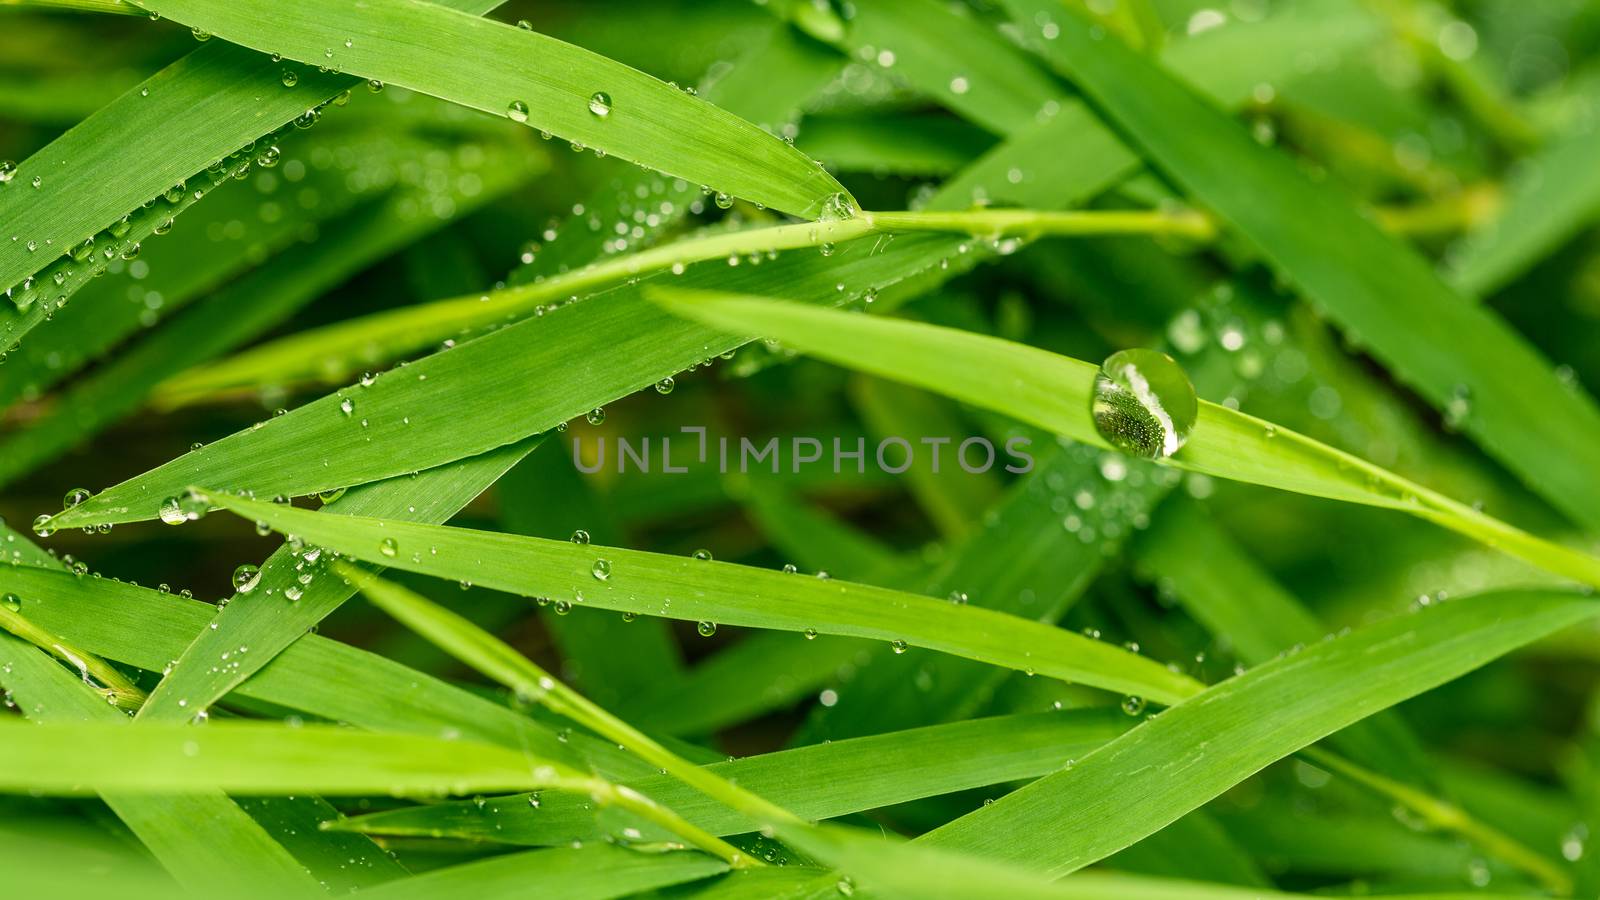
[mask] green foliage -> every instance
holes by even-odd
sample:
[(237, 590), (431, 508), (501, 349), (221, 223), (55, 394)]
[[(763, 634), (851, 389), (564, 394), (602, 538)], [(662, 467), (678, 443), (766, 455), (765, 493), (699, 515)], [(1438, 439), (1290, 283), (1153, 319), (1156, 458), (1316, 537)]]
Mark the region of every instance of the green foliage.
[(0, 748), (0, 883), (20, 896), (217, 897), (988, 897), (1593, 896), (1596, 886), (1595, 589), (1600, 586), (1600, 305), (1595, 258), (1598, 5), (1331, 0), (1201, 5), (1187, 0), (504, 3), (482, 0), (0, 0)]

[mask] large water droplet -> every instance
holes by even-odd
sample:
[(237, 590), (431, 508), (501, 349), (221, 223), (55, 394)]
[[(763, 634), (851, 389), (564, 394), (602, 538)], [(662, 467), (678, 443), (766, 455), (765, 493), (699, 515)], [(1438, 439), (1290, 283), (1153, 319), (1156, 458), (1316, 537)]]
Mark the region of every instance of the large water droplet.
[(237, 567), (234, 571), (232, 577), (232, 582), (236, 592), (243, 594), (251, 592), (258, 584), (261, 577), (260, 570), (257, 566), (246, 564)]
[(1127, 453), (1149, 459), (1169, 457), (1182, 446), (1192, 432), (1198, 413), (1198, 401), (1194, 388), (1183, 369), (1169, 356), (1150, 349), (1131, 349), (1117, 352), (1105, 360), (1096, 378), (1091, 399), (1091, 411), (1097, 431), (1112, 446)]
[(602, 92), (596, 92), (589, 97), (588, 110), (596, 117), (603, 118), (609, 116), (612, 108), (612, 100), (609, 94)]
[(510, 103), (507, 108), (507, 116), (516, 122), (523, 123), (527, 122), (529, 117), (529, 108), (525, 102), (518, 100)]

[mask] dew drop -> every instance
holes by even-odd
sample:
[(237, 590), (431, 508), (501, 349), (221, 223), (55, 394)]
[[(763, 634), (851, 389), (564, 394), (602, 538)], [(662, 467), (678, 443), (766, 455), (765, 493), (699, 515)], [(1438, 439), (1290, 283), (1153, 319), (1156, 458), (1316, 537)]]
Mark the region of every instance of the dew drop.
[(704, 561), (711, 561), (713, 558), (712, 552), (707, 549), (701, 548), (693, 552), (692, 557), (697, 560)]
[(893, 640), (890, 645), (893, 652), (898, 655), (906, 652), (908, 648), (907, 643), (903, 640)]
[(609, 94), (602, 92), (596, 92), (589, 98), (588, 109), (593, 115), (599, 118), (606, 118), (612, 110), (612, 100)]
[(76, 488), (67, 492), (63, 500), (63, 509), (69, 509), (77, 506), (88, 500), (92, 496), (90, 491), (84, 488)]
[(379, 547), (381, 555), (391, 558), (396, 557), (398, 552), (398, 545), (394, 538), (385, 538), (380, 541)]
[(606, 420), (606, 414), (603, 408), (597, 407), (588, 412), (585, 417), (587, 422), (591, 425), (600, 425)]
[(518, 123), (527, 123), (529, 116), (529, 108), (525, 102), (519, 100), (510, 102), (507, 108), (507, 114), (509, 118)]
[(715, 635), (717, 630), (716, 623), (709, 621), (699, 621), (696, 626), (698, 634), (703, 637), (711, 637)]
[(570, 539), (572, 543), (576, 544), (585, 545), (590, 543), (590, 535), (586, 530), (578, 529), (573, 532)]
[(1122, 711), (1130, 716), (1138, 716), (1145, 710), (1146, 702), (1142, 697), (1130, 695), (1124, 698), (1121, 704)]
[(259, 583), (261, 576), (260, 570), (256, 565), (245, 564), (237, 567), (234, 571), (232, 577), (232, 583), (236, 592), (242, 594), (247, 594), (254, 590)]
[(593, 577), (601, 581), (605, 581), (609, 579), (611, 572), (611, 565), (609, 561), (604, 559), (596, 559), (592, 565), (591, 570)]
[(1097, 431), (1112, 446), (1127, 453), (1149, 459), (1168, 458), (1182, 446), (1192, 432), (1198, 413), (1198, 401), (1193, 386), (1182, 368), (1169, 356), (1150, 349), (1132, 349), (1117, 352), (1106, 359), (1096, 377), (1091, 399), (1091, 411)]
[(159, 517), (162, 522), (171, 525), (180, 525), (189, 520), (182, 507), (180, 499), (176, 496), (167, 498), (161, 502), (159, 509)]
[(671, 376), (667, 376), (656, 383), (655, 388), (658, 393), (664, 395), (671, 394), (675, 387), (675, 379)]

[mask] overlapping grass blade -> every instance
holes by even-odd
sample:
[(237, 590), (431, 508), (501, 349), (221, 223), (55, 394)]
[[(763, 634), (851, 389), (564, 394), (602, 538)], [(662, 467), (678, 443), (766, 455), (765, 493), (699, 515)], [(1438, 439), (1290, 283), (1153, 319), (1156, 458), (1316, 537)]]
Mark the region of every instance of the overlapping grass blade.
[[(259, 883), (292, 897), (314, 891), (316, 885), (302, 865), (220, 790), (190, 790), (159, 797), (147, 797), (112, 789), (100, 796), (178, 880), (193, 889), (204, 890), (214, 885)], [(0, 634), (0, 682), (28, 718), (44, 724), (6, 723), (15, 733), (41, 732), (51, 728), (93, 727), (105, 733), (100, 742), (80, 750), (102, 753), (106, 740), (134, 731), (125, 715), (112, 707), (80, 679), (30, 645), (8, 635)], [(83, 763), (86, 768), (100, 770), (112, 768), (92, 761)], [(195, 831), (196, 823), (205, 823), (204, 840)]]
[[(1202, 804), (1272, 762), (1362, 718), (1458, 676), (1545, 635), (1600, 614), (1592, 598), (1558, 592), (1510, 591), (1459, 599), (1373, 624), (1261, 665), (1155, 717), (1058, 774), (1047, 777), (926, 835), (923, 841), (1017, 863), (1055, 875), (1069, 873), (1131, 843)], [(1559, 887), (1564, 875), (1547, 862), (1540, 873), (1552, 887)]]
[(571, 141), (710, 188), (800, 216), (815, 217), (837, 196), (849, 196), (838, 182), (793, 147), (736, 116), (639, 71), (548, 36), (420, 0), (404, 0), (379, 7), (331, 7), (315, 0), (270, 3), (205, 0), (141, 0), (141, 7), (254, 49), (404, 87), (543, 129)]
[(669, 853), (641, 852), (604, 844), (542, 850), (502, 856), (445, 868), (363, 892), (375, 900), (516, 900), (527, 896), (531, 886), (565, 900), (603, 900), (653, 891), (727, 872), (727, 866), (706, 855), (682, 852)]
[[(478, 792), (540, 789), (589, 790), (591, 777), (553, 761), (492, 744), (417, 735), (372, 732), (315, 724), (292, 727), (279, 723), (217, 720), (202, 728), (166, 723), (140, 724), (93, 722), (39, 725), (0, 721), (7, 748), (17, 762), (0, 780), (0, 787), (10, 791), (30, 789), (54, 795), (82, 795), (104, 790), (132, 794), (166, 794), (210, 788), (244, 794), (285, 795), (310, 792), (328, 795), (383, 795), (434, 797)], [(109, 746), (115, 745), (122, 766), (95, 765), (95, 759)]]
[[(1006, 5), (1032, 45), (1081, 86), (1110, 120), (1127, 133), (1153, 161), (1259, 249), (1278, 273), (1330, 316), (1403, 381), (1418, 391), (1556, 507), (1587, 528), (1600, 529), (1600, 481), (1583, 461), (1600, 445), (1600, 408), (1557, 378), (1551, 365), (1499, 319), (1446, 285), (1421, 256), (1385, 235), (1332, 186), (1309, 180), (1287, 155), (1262, 146), (1223, 113), (1118, 41), (1095, 40), (1089, 23), (1042, 0), (1008, 0)], [(1048, 40), (1040, 35), (1046, 25), (1059, 34)], [(1448, 345), (1431, 338), (1449, 334)]]
[[(713, 764), (706, 768), (809, 819), (826, 819), (946, 793), (1045, 775), (1129, 729), (1135, 722), (1118, 710), (1090, 709), (972, 720), (808, 746)], [(387, 835), (441, 835), (519, 844), (554, 845), (599, 839), (607, 833), (586, 806), (572, 796), (544, 796), (536, 809), (522, 796), (426, 805), (340, 820), (335, 828)], [(635, 781), (633, 785), (712, 833), (728, 835), (755, 830), (756, 823), (663, 775)]]
[[(933, 390), (1010, 416), (1080, 442), (1101, 447), (1109, 446), (1096, 431), (1090, 412), (1090, 397), (1097, 366), (1026, 346), (953, 329), (750, 298), (658, 286), (650, 295), (681, 315), (731, 333), (766, 335), (827, 361)], [(1192, 436), (1170, 462), (1193, 471), (1333, 499), (1405, 511), (1460, 532), (1548, 570), (1593, 585), (1600, 585), (1600, 560), (1528, 534), (1348, 454), (1218, 404), (1203, 402)]]
[[(488, 305), (478, 295), (368, 316), (290, 337), (176, 379), (168, 392), (168, 402), (183, 402), (213, 393), (306, 378), (353, 373), (456, 335), (460, 330), (498, 323), (508, 316), (526, 317), (534, 306), (590, 290), (594, 285), (581, 281), (491, 293)], [(964, 209), (983, 199), (1051, 208), (1080, 203), (1139, 168), (1139, 160), (1079, 102), (1071, 101), (1053, 117), (1021, 131), (946, 184), (929, 202), (930, 209)], [(1203, 90), (1218, 95), (1231, 105), (1242, 104), (1257, 84), (1289, 81), (1305, 59), (1336, 55), (1370, 38), (1369, 18), (1289, 14), (1270, 17), (1262, 23), (1220, 29), (1172, 46), (1171, 64)], [(561, 271), (560, 264), (593, 260), (584, 250), (601, 243), (594, 226), (600, 217), (576, 216), (558, 231), (551, 268), (529, 267), (546, 275)], [(775, 41), (776, 64), (762, 56), (760, 66), (777, 65), (784, 74), (794, 67), (815, 67), (816, 59), (790, 44), (800, 40), (791, 36), (789, 42)], [(718, 102), (753, 119), (766, 107), (749, 100), (746, 80), (734, 77), (738, 84), (717, 92)], [(936, 54), (924, 67), (941, 68), (960, 47), (912, 45), (904, 51)], [(975, 245), (956, 261), (971, 265), (986, 254)], [(635, 260), (620, 274), (636, 276)], [(774, 277), (772, 291), (787, 280)], [(576, 242), (577, 252), (559, 249)], [(669, 255), (663, 264), (682, 260)], [(513, 276), (513, 285), (529, 280)], [(718, 247), (718, 259), (729, 252)]]
[[(327, 576), (315, 553), (290, 544), (278, 549), (258, 570), (248, 592), (239, 594), (217, 614), (210, 627), (202, 630), (168, 670), (139, 713), (139, 719), (159, 721), (189, 718), (203, 710), (265, 666), (351, 596), (354, 590), (341, 578)], [(326, 507), (330, 513), (372, 515), (441, 523), (462, 509), (539, 444), (539, 437), (473, 458), (426, 471), (414, 477), (398, 477), (353, 488)], [(301, 579), (307, 573), (314, 577), (308, 584)], [(239, 653), (238, 647), (250, 647), (250, 653)], [(216, 665), (218, 658), (231, 664)]]
[[(198, 482), (216, 488), (253, 490), (258, 496), (301, 496), (424, 469), (485, 451), (553, 427), (744, 343), (684, 322), (642, 301), (635, 286), (624, 286), (525, 321), (379, 376), (370, 387), (352, 387), (213, 443), (111, 489), (66, 512), (57, 522), (63, 527), (99, 521), (122, 522), (157, 518), (160, 503)], [(758, 286), (788, 285), (784, 296), (819, 303), (841, 303), (852, 297), (835, 289), (840, 282), (885, 293), (894, 285), (925, 272), (939, 272), (939, 261), (955, 254), (959, 240), (921, 235), (902, 237), (874, 255), (868, 246), (843, 246), (832, 257), (787, 255), (759, 266), (702, 266), (680, 277), (685, 283)], [(607, 366), (575, 365), (572, 361), (600, 357), (627, 361)], [(340, 409), (347, 399), (353, 410), (347, 415)]]
[[(758, 569), (711, 561), (463, 529), (348, 516), (332, 516), (219, 494), (209, 495), (216, 505), (351, 557), (455, 581), (467, 579), (480, 586), (601, 608), (683, 620), (803, 632), (808, 630), (919, 646), (1166, 702), (1194, 694), (1199, 686), (1188, 677), (1123, 649), (1034, 622), (922, 596), (865, 585)], [(597, 558), (611, 563), (605, 580), (593, 574)]]
[[(577, 766), (587, 756), (604, 772), (639, 771), (611, 747), (574, 736), (566, 744), (545, 726), (496, 702), (380, 656), (317, 635), (304, 633), (268, 665), (233, 689), (236, 696), (364, 728), (436, 736), (454, 734), (519, 750), (527, 749)], [(211, 605), (146, 588), (99, 579), (80, 580), (73, 574), (20, 565), (0, 572), (0, 588), (20, 596), (25, 617), (98, 656), (156, 673), (185, 651), (201, 631), (208, 631), (215, 613)]]
[[(535, 173), (524, 152), (490, 145), (481, 156), (482, 165), (433, 169), (434, 180), (396, 190), (322, 226), (314, 245), (248, 273), (221, 288), (64, 392), (42, 417), (0, 442), (0, 484), (8, 483), (135, 410), (179, 369), (225, 352), (278, 325), (283, 319), (377, 260), (448, 222), (416, 211), (442, 205), (463, 216), (502, 196)], [(103, 316), (90, 318), (98, 326)]]

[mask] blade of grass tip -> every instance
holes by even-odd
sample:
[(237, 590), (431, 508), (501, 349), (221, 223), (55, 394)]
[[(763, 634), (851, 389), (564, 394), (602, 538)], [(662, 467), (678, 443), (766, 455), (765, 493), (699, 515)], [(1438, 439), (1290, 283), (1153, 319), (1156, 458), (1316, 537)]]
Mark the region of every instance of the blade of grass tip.
[[(1062, 13), (1044, 0), (1007, 0), (1006, 5), (1032, 45), (1083, 88), (1105, 115), (1132, 138), (1154, 162), (1260, 250), (1278, 273), (1361, 342), (1401, 380), (1413, 387), (1557, 508), (1585, 527), (1600, 529), (1600, 483), (1590, 467), (1579, 464), (1600, 442), (1600, 411), (1593, 402), (1565, 386), (1535, 349), (1497, 317), (1447, 286), (1419, 254), (1385, 235), (1332, 184), (1312, 182), (1283, 152), (1261, 146), (1239, 124), (1117, 41), (1096, 40), (1080, 16)], [(1044, 39), (1039, 30), (1047, 25), (1056, 30), (1053, 39)], [(1452, 336), (1448, 344), (1427, 339), (1436, 333)]]
[[(807, 307), (791, 303), (678, 288), (650, 287), (647, 296), (682, 316), (736, 334), (761, 334), (829, 362), (932, 390), (1094, 446), (1109, 447), (1096, 430), (1089, 408), (1096, 366), (1023, 345), (937, 326)], [(1343, 501), (1404, 511), (1460, 533), (1560, 575), (1600, 587), (1600, 560), (1528, 534), (1347, 453), (1220, 405), (1202, 401), (1192, 436), (1166, 463), (1210, 475)]]
[(573, 848), (557, 848), (506, 855), (447, 867), (361, 892), (372, 900), (512, 900), (527, 897), (532, 884), (542, 895), (574, 900), (603, 900), (654, 891), (715, 876), (729, 870), (725, 864), (699, 853), (649, 853), (603, 844)]
[[(446, 167), (421, 169), (417, 174), (430, 173), (419, 185), (399, 189), (320, 226), (312, 246), (276, 259), (213, 292), (198, 305), (141, 340), (67, 390), (30, 427), (0, 441), (0, 484), (8, 483), (130, 413), (148, 398), (162, 400), (162, 386), (172, 378), (174, 369), (215, 356), (275, 326), (297, 310), (384, 256), (504, 195), (535, 174), (527, 154), (489, 146), (480, 154), (452, 154)], [(417, 211), (451, 208), (449, 219)]]
[[(826, 819), (968, 789), (1039, 777), (1058, 770), (1064, 761), (1083, 755), (1130, 728), (1135, 722), (1117, 709), (1085, 709), (978, 719), (813, 745), (710, 764), (706, 768), (808, 819)], [(369, 814), (336, 822), (337, 829), (384, 835), (418, 836), (435, 835), (518, 844), (557, 845), (614, 837), (575, 796), (542, 796), (536, 809), (524, 795), (476, 801), (456, 801)], [(748, 833), (758, 824), (669, 776), (651, 775), (633, 783), (635, 787), (707, 830), (720, 835)]]
[[(329, 7), (318, 0), (139, 0), (142, 8), (255, 49), (401, 86), (551, 132), (577, 144), (786, 212), (813, 218), (849, 193), (821, 168), (785, 142), (730, 113), (641, 72), (591, 52), (535, 32), (419, 0), (403, 0), (378, 7)], [(462, 56), (462, 48), (472, 48), (472, 65)]]
[[(663, 178), (646, 170), (626, 171), (582, 200), (583, 213), (567, 217), (529, 260), (509, 274), (506, 283), (517, 286), (574, 269), (623, 250), (637, 250), (678, 224), (690, 212), (706, 203), (698, 185)], [(776, 22), (764, 39), (740, 55), (731, 65), (716, 63), (716, 76), (704, 79), (698, 94), (707, 101), (777, 134), (789, 134), (804, 103), (834, 81), (844, 63), (836, 54), (801, 35), (785, 23)], [(604, 228), (593, 228), (591, 222), (619, 221), (626, 218), (633, 224), (626, 237), (619, 237)], [(645, 202), (652, 203), (642, 224), (634, 219), (634, 212), (645, 207)], [(643, 189), (649, 201), (641, 201), (639, 191)]]
[[(356, 559), (527, 596), (545, 597), (606, 609), (700, 622), (804, 632), (808, 630), (920, 646), (1168, 703), (1194, 694), (1201, 686), (1187, 676), (1124, 649), (1035, 622), (918, 595), (832, 579), (814, 578), (712, 561), (455, 528), (346, 516), (330, 516), (236, 497), (210, 494), (216, 505)], [(606, 579), (594, 575), (596, 558), (610, 562)]]
[[(709, 797), (714, 798), (754, 820), (764, 832), (783, 825), (800, 824), (801, 820), (786, 810), (682, 758), (561, 683), (520, 653), (464, 618), (438, 606), (411, 591), (369, 575), (356, 568), (340, 566), (339, 571), (353, 582), (371, 602), (473, 668), (513, 689), (520, 695), (568, 718), (621, 745)], [(726, 859), (736, 867), (762, 864), (734, 849)]]
[[(1060, 773), (1044, 778), (928, 834), (921, 840), (1030, 866), (1059, 877), (1125, 846), (1205, 802), (1274, 761), (1364, 717), (1459, 676), (1540, 637), (1600, 613), (1589, 598), (1560, 592), (1509, 591), (1464, 598), (1384, 620), (1258, 666), (1152, 718)], [(1550, 888), (1559, 890), (1567, 879), (1564, 871), (1539, 859), (1535, 871)]]

